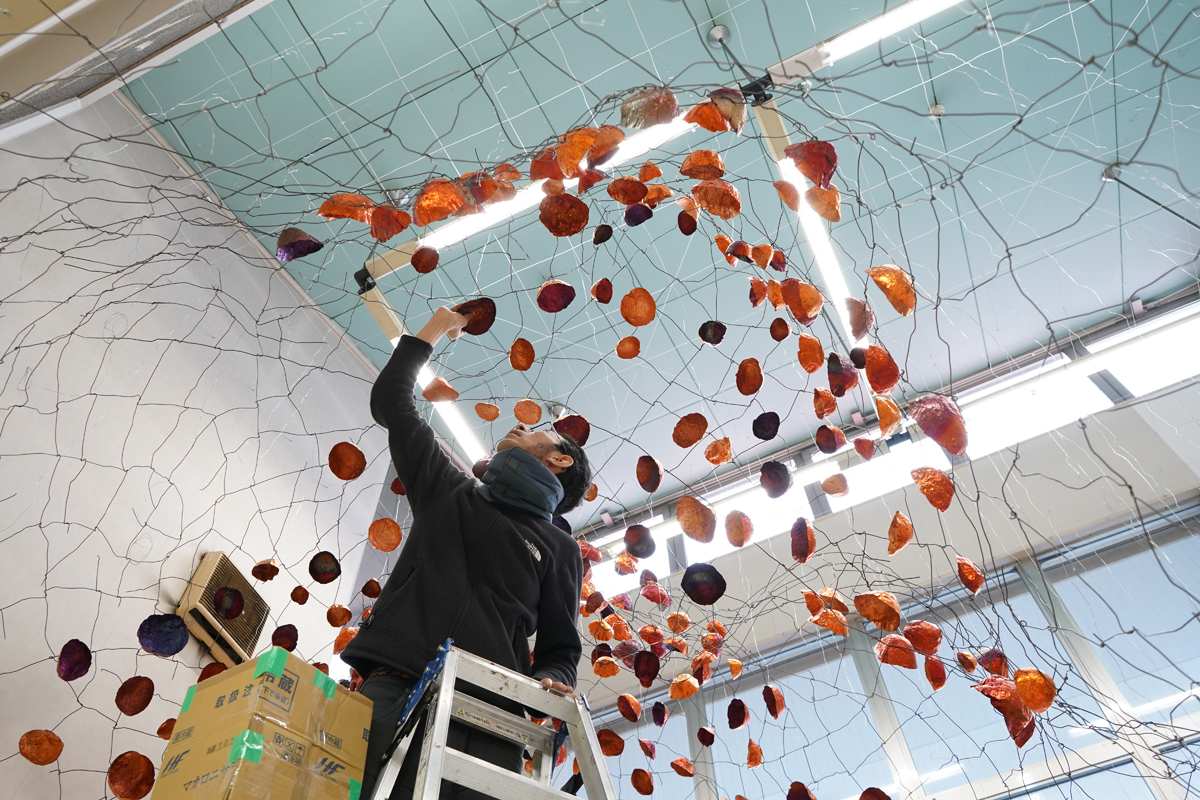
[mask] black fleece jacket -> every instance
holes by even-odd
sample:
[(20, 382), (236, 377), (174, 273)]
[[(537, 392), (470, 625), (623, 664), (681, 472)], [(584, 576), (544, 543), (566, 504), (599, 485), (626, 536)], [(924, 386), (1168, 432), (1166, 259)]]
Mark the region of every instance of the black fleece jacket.
[[(420, 339), (404, 335), (374, 385), (369, 403), (374, 421), (388, 429), (391, 455), (414, 517), (397, 564), (359, 632), (340, 657), (365, 677), (373, 667), (390, 667), (418, 676), (447, 636), (463, 649), (538, 680), (548, 677), (574, 687), (582, 648), (576, 625), (584, 566), (575, 540), (546, 520), (529, 515), (502, 511), (475, 492), (476, 480), (461, 471), (441, 448), (431, 427), (421, 417), (413, 397), (417, 373), (430, 357), (433, 347)], [(531, 665), (528, 637), (536, 631), (537, 636)]]

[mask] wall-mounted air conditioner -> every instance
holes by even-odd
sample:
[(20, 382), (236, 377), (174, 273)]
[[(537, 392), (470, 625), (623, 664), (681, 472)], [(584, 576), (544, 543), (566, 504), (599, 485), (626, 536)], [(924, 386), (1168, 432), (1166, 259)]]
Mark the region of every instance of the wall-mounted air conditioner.
[[(269, 613), (269, 607), (246, 578), (222, 552), (210, 552), (203, 557), (181, 600), (176, 613), (184, 619), (191, 634), (207, 645), (214, 658), (230, 667), (234, 667), (252, 658)], [(231, 618), (232, 613), (240, 604), (240, 610)]]

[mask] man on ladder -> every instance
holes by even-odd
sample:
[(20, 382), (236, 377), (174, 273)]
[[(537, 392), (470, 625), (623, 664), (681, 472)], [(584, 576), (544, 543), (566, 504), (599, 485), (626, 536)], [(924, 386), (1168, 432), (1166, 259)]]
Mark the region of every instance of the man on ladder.
[[(361, 797), (369, 799), (410, 690), (443, 641), (451, 637), (459, 648), (564, 692), (572, 692), (582, 648), (576, 625), (584, 569), (577, 543), (550, 520), (578, 506), (591, 483), (591, 471), (581, 447), (572, 439), (551, 430), (532, 432), (520, 424), (499, 441), (481, 485), (453, 464), (418, 411), (413, 395), (417, 374), (442, 336), (458, 337), (469, 318), (441, 307), (415, 336), (403, 336), (372, 389), (370, 404), (373, 419), (388, 429), (391, 457), (413, 513), (413, 522), (399, 560), (359, 632), (340, 656), (366, 678), (360, 691), (375, 703)], [(522, 769), (522, 746), (452, 721), (446, 745), (516, 773)], [(419, 748), (410, 749), (390, 798), (405, 800), (412, 798)], [(476, 800), (480, 793), (444, 782), (441, 798)], [(515, 714), (523, 707), (511, 699), (484, 692), (483, 700)], [(527, 637), (538, 633), (531, 661)], [(424, 735), (424, 721), (413, 736), (419, 743)], [(463, 686), (466, 694), (480, 692)]]

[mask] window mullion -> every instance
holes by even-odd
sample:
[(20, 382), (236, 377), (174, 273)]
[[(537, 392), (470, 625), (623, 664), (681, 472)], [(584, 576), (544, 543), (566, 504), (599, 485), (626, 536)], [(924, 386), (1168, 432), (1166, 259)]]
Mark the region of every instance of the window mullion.
[(874, 641), (866, 634), (861, 618), (847, 618), (847, 626), (849, 630), (848, 647), (867, 701), (867, 706), (901, 796), (913, 800), (925, 800), (920, 778), (877, 660), (874, 654)]
[(695, 798), (719, 798), (715, 773), (715, 767), (711, 749), (702, 745), (699, 740), (698, 735), (700, 728), (708, 726), (704, 697), (708, 692), (701, 690), (682, 700), (687, 726), (687, 736), (694, 773), (693, 777)]
[(1035, 561), (1023, 558), (1016, 564), (1016, 570), (1050, 625), (1052, 633), (1061, 644), (1109, 722), (1125, 734), (1121, 738), (1150, 789), (1158, 800), (1185, 800), (1186, 792), (1149, 739), (1140, 721), (1132, 714), (1128, 701), (1067, 607)]

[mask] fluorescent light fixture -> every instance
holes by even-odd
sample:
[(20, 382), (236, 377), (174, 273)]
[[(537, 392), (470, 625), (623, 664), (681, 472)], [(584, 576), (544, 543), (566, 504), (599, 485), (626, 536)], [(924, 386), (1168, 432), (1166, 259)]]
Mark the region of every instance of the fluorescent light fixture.
[[(1153, 332), (1165, 327), (1200, 314), (1200, 300), (1153, 318), (1107, 336), (1086, 346), (1087, 350), (1092, 353), (1099, 353), (1131, 340), (1144, 337)], [(1176, 341), (1186, 341), (1183, 337), (1188, 335), (1182, 332), (1176, 335)]]
[(978, 387), (969, 390), (957, 396), (957, 403), (961, 409), (968, 405), (1031, 380), (1041, 375), (1049, 373), (1069, 363), (1069, 359), (1063, 354), (1055, 354), (1040, 362), (1025, 367), (1005, 376), (996, 378)]
[[(1179, 705), (1191, 698), (1200, 697), (1200, 689), (1193, 689), (1187, 691), (1170, 695), (1135, 707), (1131, 709), (1131, 714), (1139, 718), (1144, 718), (1152, 712), (1156, 712)], [(1099, 724), (1107, 726), (1106, 722), (1098, 720)]]
[[(440, 249), (453, 245), (539, 205), (545, 195), (542, 190), (543, 180), (538, 180), (519, 190), (513, 199), (496, 203), (486, 206), (484, 212), (467, 216), (442, 226), (419, 239), (420, 245)], [(604, 168), (609, 169), (634, 160), (693, 129), (694, 125), (679, 117), (669, 123), (659, 124), (627, 138), (619, 145), (613, 158), (604, 164)], [(578, 179), (571, 179), (563, 182), (565, 188), (570, 189), (577, 185)]]
[(443, 421), (450, 430), (456, 441), (463, 450), (471, 463), (476, 462), (488, 455), (482, 444), (453, 401), (433, 403), (434, 407), (441, 416)]
[(602, 549), (624, 537), (625, 530), (618, 528), (608, 532), (608, 533), (589, 542), (598, 549)]
[(538, 180), (518, 191), (513, 199), (488, 205), (483, 212), (463, 217), (439, 228), (420, 238), (420, 245), (434, 248), (439, 250), (462, 241), (477, 233), (499, 224), (539, 204), (544, 196), (541, 187), (545, 180)]
[(1087, 346), (1095, 354), (1088, 359), (1087, 375), (1107, 368), (1136, 398), (1143, 396), (1192, 377), (1200, 373), (1200, 356), (1186, 344), (1200, 337), (1200, 304), (1193, 304), (1178, 311), (1189, 313), (1166, 315), (1172, 317), (1167, 324), (1155, 327), (1156, 320), (1149, 321), (1144, 328), (1137, 326)]
[(638, 570), (629, 575), (623, 575), (617, 572), (613, 561), (606, 561), (594, 566), (592, 580), (594, 587), (608, 597), (624, 592), (634, 594), (639, 590), (640, 574), (643, 570), (649, 570), (656, 575), (664, 578), (670, 571), (670, 563), (666, 541), (668, 537), (655, 535), (657, 546), (651, 557), (639, 559)]
[[(591, 544), (599, 549), (602, 549), (623, 538), (628, 527), (636, 524), (651, 528), (658, 525), (664, 521), (664, 515), (660, 513), (647, 518), (628, 523), (626, 527), (618, 527), (607, 533), (603, 536), (591, 541)], [(621, 520), (619, 525), (626, 525), (627, 520)]]
[(877, 17), (859, 25), (825, 42), (815, 45), (768, 69), (775, 86), (780, 87), (792, 84), (850, 55), (878, 43), (884, 39), (911, 27), (940, 12), (959, 4), (960, 0), (912, 0)]
[(851, 29), (824, 43), (823, 48), (828, 58), (827, 66), (852, 54), (878, 43), (884, 39), (897, 33), (915, 26), (933, 15), (959, 4), (960, 0), (911, 0), (911, 1)]
[[(432, 403), (434, 407), (469, 461), (473, 463), (487, 457), (488, 453), (470, 425), (452, 401)], [(423, 365), (418, 372), (417, 383), (423, 389), (436, 377), (428, 365)], [(391, 339), (393, 347), (397, 346), (399, 339)]]
[[(858, 346), (859, 340), (853, 338), (846, 301), (851, 295), (828, 234), (821, 219), (806, 202), (802, 202), (797, 213), (803, 232), (813, 253), (824, 284), (826, 297), (833, 305), (851, 347)], [(808, 183), (790, 158), (778, 160), (777, 165), (784, 180), (791, 182), (799, 189)]]
[(945, 767), (942, 767), (931, 772), (920, 776), (919, 780), (922, 785), (954, 776), (959, 774), (964, 771), (961, 763), (953, 763)]
[[(934, 14), (958, 4), (962, 0), (913, 0), (816, 46), (769, 70), (777, 85), (785, 85), (900, 31), (913, 26)], [(455, 220), (420, 238), (420, 244), (438, 249), (453, 245), (538, 205), (543, 197), (540, 180), (521, 189), (513, 199), (487, 206), (484, 212)], [(695, 128), (681, 116), (668, 123), (659, 124), (627, 138), (619, 145), (615, 156), (605, 164), (609, 169), (633, 161)], [(802, 73), (794, 77), (787, 73), (789, 65), (794, 66), (802, 65)], [(565, 187), (575, 187), (577, 180), (564, 181)], [(806, 211), (817, 219), (810, 209), (801, 208), (802, 223)], [(844, 315), (844, 308), (839, 307), (839, 314)]]
[(847, 480), (850, 491), (846, 497), (827, 497), (832, 512), (837, 513), (864, 502), (913, 485), (912, 469), (929, 466), (945, 471), (950, 470), (950, 463), (941, 447), (931, 439), (925, 438), (898, 448), (890, 448), (888, 453), (874, 458), (869, 461), (862, 461), (841, 471)]
[(427, 365), (423, 365), (418, 372), (417, 379), (419, 386), (423, 389), (427, 387), (429, 383), (431, 383), (435, 376), (434, 375)]
[[(911, 0), (904, 4), (845, 32), (828, 41), (810, 48), (769, 69), (768, 74), (776, 86), (788, 85), (851, 54), (877, 43), (887, 37), (916, 25), (934, 15), (958, 4), (962, 0)], [(825, 286), (827, 298), (832, 302), (852, 347), (859, 344), (853, 338), (845, 301), (851, 295), (821, 218), (805, 203), (801, 203), (798, 212), (801, 226), (813, 252)], [(780, 159), (777, 164), (782, 177), (799, 188), (808, 184), (790, 159)], [(782, 143), (777, 141), (775, 152), (780, 154), (787, 139), (785, 132)], [(772, 107), (772, 113), (778, 116), (778, 111)], [(763, 109), (757, 108), (756, 113), (762, 114)], [(781, 133), (786, 130), (780, 125)]]
[(1111, 407), (1113, 402), (1083, 373), (1059, 368), (1033, 373), (1020, 382), (962, 405), (961, 409), (968, 432), (967, 456), (972, 459), (978, 459), (1061, 427)]
[(605, 166), (613, 167), (630, 162), (664, 145), (672, 140), (689, 132), (696, 127), (691, 123), (685, 122), (681, 115), (669, 123), (659, 124), (626, 138), (619, 144), (615, 156), (607, 162)]

